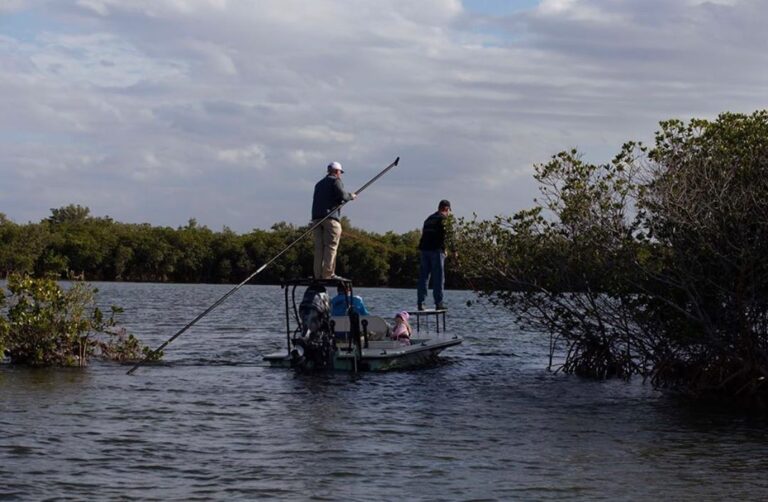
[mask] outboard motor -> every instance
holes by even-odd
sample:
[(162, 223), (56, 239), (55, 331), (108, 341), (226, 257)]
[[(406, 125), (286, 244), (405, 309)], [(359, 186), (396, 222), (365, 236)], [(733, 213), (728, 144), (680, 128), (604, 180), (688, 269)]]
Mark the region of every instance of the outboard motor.
[(293, 348), (291, 352), (292, 366), (301, 369), (323, 369), (332, 365), (333, 357), (335, 350), (333, 337), (330, 328), (330, 307), (328, 295), (325, 288), (319, 285), (313, 284), (308, 287), (299, 306), (300, 330), (293, 340)]

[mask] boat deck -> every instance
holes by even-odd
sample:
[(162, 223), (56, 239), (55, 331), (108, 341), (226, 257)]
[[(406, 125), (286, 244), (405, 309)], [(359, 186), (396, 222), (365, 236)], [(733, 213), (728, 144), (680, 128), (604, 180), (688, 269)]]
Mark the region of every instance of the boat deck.
[[(426, 365), (436, 359), (437, 355), (445, 349), (462, 343), (463, 339), (458, 336), (443, 335), (426, 338), (415, 338), (411, 340), (411, 345), (404, 345), (392, 340), (369, 341), (367, 348), (362, 348), (360, 356), (356, 358), (356, 350), (354, 345), (350, 351), (346, 343), (340, 344), (334, 356), (334, 370), (345, 371), (354, 370), (356, 363), (362, 371), (384, 371), (396, 369), (408, 369)], [(272, 366), (287, 368), (291, 367), (291, 356), (286, 350), (267, 355), (263, 358)]]

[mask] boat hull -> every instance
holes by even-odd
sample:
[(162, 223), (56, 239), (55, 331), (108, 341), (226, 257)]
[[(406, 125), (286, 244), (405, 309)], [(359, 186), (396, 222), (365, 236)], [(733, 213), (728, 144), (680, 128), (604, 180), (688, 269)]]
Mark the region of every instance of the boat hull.
[[(414, 338), (411, 345), (402, 345), (394, 341), (370, 341), (368, 347), (362, 349), (360, 356), (356, 358), (356, 351), (353, 346), (351, 350), (344, 344), (340, 345), (333, 358), (333, 371), (371, 371), (376, 372), (419, 368), (434, 364), (442, 351), (449, 347), (461, 344), (464, 340), (457, 336), (442, 335), (438, 337), (422, 338)], [(263, 357), (272, 367), (291, 368), (292, 364), (290, 355), (284, 351)]]

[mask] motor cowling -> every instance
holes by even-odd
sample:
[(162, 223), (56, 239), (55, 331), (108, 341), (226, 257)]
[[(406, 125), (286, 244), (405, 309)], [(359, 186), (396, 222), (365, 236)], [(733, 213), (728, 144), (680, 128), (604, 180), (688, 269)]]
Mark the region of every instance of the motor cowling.
[(324, 286), (312, 285), (307, 288), (299, 307), (299, 313), (301, 324), (302, 336), (306, 336), (324, 331), (329, 331), (330, 309), (330, 304), (328, 295)]
[(323, 369), (332, 365), (333, 357), (335, 350), (334, 342), (330, 327), (330, 304), (328, 295), (325, 288), (319, 285), (310, 285), (305, 292), (299, 307), (300, 332), (293, 338), (292, 363), (298, 369), (306, 369), (310, 366), (314, 369)]

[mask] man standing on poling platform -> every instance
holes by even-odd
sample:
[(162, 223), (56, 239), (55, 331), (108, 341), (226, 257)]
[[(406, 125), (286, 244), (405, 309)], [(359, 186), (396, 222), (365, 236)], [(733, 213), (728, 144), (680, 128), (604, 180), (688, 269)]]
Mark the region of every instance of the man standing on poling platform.
[(320, 220), (327, 218), (313, 230), (314, 250), (314, 264), (313, 271), (315, 279), (327, 279), (336, 278), (335, 272), (336, 256), (342, 231), (340, 220), (340, 209), (335, 209), (343, 203), (355, 199), (357, 194), (345, 191), (340, 175), (344, 172), (339, 162), (333, 162), (327, 166), (327, 175), (315, 185), (312, 208), (312, 224), (316, 224)]
[(446, 256), (446, 230), (447, 220), (451, 212), (451, 206), (449, 200), (440, 200), (438, 207), (438, 211), (429, 216), (424, 222), (421, 238), (419, 243), (420, 257), (420, 272), (417, 289), (418, 310), (424, 310), (424, 304), (427, 294), (427, 287), (431, 276), (433, 288), (433, 295), (436, 310), (441, 310), (447, 308), (443, 302), (444, 274), (444, 264)]

